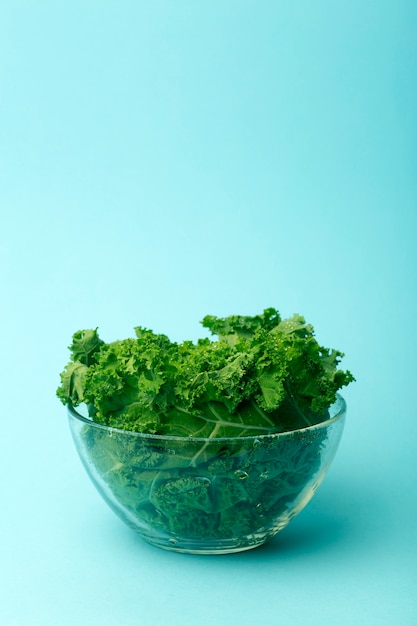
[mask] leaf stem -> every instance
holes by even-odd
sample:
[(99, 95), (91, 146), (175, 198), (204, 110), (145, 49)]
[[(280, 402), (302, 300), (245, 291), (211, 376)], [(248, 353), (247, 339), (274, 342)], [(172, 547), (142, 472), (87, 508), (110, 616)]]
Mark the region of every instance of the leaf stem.
[(290, 401), (298, 414), (301, 418), (304, 423), (308, 426), (313, 426), (312, 422), (308, 419), (300, 408), (291, 389), (291, 387), (288, 379), (287, 378), (284, 382), (284, 386), (287, 392)]
[(267, 432), (267, 433), (275, 431), (273, 422), (270, 422), (272, 427), (264, 426), (247, 424), (243, 422), (236, 422), (225, 420), (219, 416), (212, 405), (208, 401), (207, 405), (208, 407), (215, 417), (215, 419), (207, 417), (206, 415), (197, 415), (186, 410), (176, 405), (173, 407), (180, 412), (198, 419), (201, 419), (209, 423), (213, 423), (225, 426), (228, 426), (242, 428), (246, 430), (261, 430)]

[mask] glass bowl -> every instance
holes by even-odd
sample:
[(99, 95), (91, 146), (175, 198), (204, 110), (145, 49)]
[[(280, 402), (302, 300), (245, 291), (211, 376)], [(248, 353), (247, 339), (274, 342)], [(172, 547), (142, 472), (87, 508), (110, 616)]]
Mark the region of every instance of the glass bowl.
[(230, 438), (205, 438), (177, 437), (136, 433), (103, 426), (82, 415), (72, 407), (68, 407), (70, 428), (79, 455), (90, 478), (105, 501), (120, 518), (150, 543), (161, 548), (188, 553), (215, 554), (236, 552), (257, 547), (283, 529), (308, 503), (325, 476), (336, 451), (342, 434), (346, 412), (345, 400), (339, 395), (329, 411), (329, 418), (320, 424), (284, 433)]

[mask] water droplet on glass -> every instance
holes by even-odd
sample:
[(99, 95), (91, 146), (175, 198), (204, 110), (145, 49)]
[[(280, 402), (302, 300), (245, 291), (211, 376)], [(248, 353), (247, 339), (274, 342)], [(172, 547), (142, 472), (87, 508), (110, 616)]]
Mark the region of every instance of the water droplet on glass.
[(208, 487), (211, 485), (211, 481), (208, 477), (202, 476), (198, 476), (194, 477), (194, 480), (199, 483), (203, 486)]
[(242, 470), (236, 470), (234, 473), (236, 477), (242, 480), (246, 479), (248, 477), (248, 473), (246, 471)]

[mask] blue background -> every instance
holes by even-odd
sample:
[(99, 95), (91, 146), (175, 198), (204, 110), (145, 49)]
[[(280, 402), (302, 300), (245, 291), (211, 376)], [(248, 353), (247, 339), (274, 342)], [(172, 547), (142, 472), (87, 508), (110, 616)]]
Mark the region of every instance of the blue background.
[[(415, 0), (219, 1), (15, 1), (0, 5), (0, 81), (1, 331), (0, 346), (1, 413), (0, 620), (5, 626), (215, 624), (286, 624), (409, 625), (417, 623), (416, 578), (416, 376), (417, 91), (416, 6)], [(358, 380), (345, 391), (349, 415), (342, 443), (328, 477), (310, 505), (275, 539), (259, 550), (220, 558), (170, 554), (147, 545), (115, 517), (89, 483), (70, 439), (65, 410), (54, 397), (73, 331), (97, 326), (106, 341), (132, 336), (134, 325), (147, 326), (176, 340), (197, 339), (203, 315), (256, 314), (273, 305), (285, 316), (298, 312), (314, 325), (320, 343), (346, 351), (344, 363)]]

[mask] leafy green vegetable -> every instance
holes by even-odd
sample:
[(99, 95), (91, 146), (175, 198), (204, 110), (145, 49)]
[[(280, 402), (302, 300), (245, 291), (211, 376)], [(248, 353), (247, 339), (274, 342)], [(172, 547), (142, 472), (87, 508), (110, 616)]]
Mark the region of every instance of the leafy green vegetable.
[(63, 403), (75, 406), (86, 402), (94, 422), (124, 430), (189, 437), (230, 437), (290, 431), (326, 420), (328, 407), (335, 401), (337, 391), (354, 380), (352, 374), (338, 367), (343, 354), (337, 350), (330, 350), (319, 345), (314, 336), (314, 329), (299, 314), (283, 321), (275, 308), (268, 308), (259, 316), (204, 317), (202, 323), (218, 340), (201, 339), (196, 342), (174, 343), (166, 336), (141, 327), (135, 327), (136, 337), (109, 343), (102, 342), (96, 329), (75, 332), (70, 348), (71, 359), (61, 376), (61, 384), (56, 393)]
[(225, 540), (253, 535), (274, 534), (277, 526), (286, 524), (294, 508), (307, 497), (320, 481), (322, 469), (328, 461), (327, 443), (330, 429), (339, 429), (339, 423), (333, 423), (326, 428), (303, 429), (280, 436), (240, 437), (226, 440), (214, 438), (205, 442), (194, 438), (162, 438), (136, 436), (122, 431), (103, 429), (75, 418), (70, 422), (86, 466), (99, 490), (111, 506), (127, 523), (151, 538), (155, 533), (178, 540)]
[[(338, 369), (343, 353), (322, 347), (315, 339), (313, 329), (299, 314), (283, 321), (276, 309), (270, 308), (256, 316), (205, 317), (201, 324), (218, 338), (174, 343), (166, 336), (141, 327), (135, 328), (136, 337), (110, 343), (101, 340), (96, 329), (76, 332), (70, 347), (71, 359), (62, 373), (57, 395), (64, 404), (70, 405), (70, 423), (84, 465), (104, 498), (125, 521), (150, 539), (158, 533), (168, 541), (241, 541), (258, 541), (285, 525), (317, 488), (330, 457), (333, 442), (341, 433), (342, 422), (331, 422), (323, 428), (304, 428), (326, 421), (334, 408), (337, 390), (355, 380), (350, 372)], [(88, 406), (90, 420), (79, 420), (71, 408), (83, 403)]]

